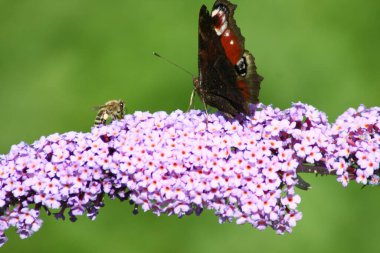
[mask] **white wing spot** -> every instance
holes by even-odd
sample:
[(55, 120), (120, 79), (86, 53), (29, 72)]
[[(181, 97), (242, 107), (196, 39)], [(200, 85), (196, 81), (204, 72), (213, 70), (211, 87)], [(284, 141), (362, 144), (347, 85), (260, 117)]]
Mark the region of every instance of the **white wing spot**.
[(230, 45), (233, 45), (234, 44), (234, 40), (230, 40)]
[(218, 36), (222, 35), (227, 28), (227, 22), (224, 22), (220, 28), (215, 28), (215, 30)]
[(222, 35), (227, 28), (228, 25), (226, 20), (226, 16), (224, 12), (221, 8), (216, 8), (218, 9), (213, 10), (211, 14), (211, 16), (214, 18), (216, 15), (218, 19), (218, 23), (214, 28), (218, 36)]
[(213, 17), (218, 14), (219, 10), (219, 8), (218, 8), (214, 10), (213, 9), (211, 16)]

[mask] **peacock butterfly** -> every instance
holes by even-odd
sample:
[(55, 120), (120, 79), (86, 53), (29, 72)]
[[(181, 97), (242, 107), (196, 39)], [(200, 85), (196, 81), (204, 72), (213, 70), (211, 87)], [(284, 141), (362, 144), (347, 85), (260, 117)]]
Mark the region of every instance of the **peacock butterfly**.
[(240, 113), (249, 114), (249, 103), (258, 104), (260, 85), (263, 78), (257, 73), (253, 55), (249, 51), (245, 50), (244, 43), (245, 40), (240, 31), (233, 16), (236, 6), (227, 0), (216, 0), (212, 8), (211, 16), (205, 5), (202, 6), (199, 13), (199, 45), (198, 60), (199, 76), (193, 80), (195, 89), (202, 100), (206, 104), (215, 107), (229, 117), (233, 117)]

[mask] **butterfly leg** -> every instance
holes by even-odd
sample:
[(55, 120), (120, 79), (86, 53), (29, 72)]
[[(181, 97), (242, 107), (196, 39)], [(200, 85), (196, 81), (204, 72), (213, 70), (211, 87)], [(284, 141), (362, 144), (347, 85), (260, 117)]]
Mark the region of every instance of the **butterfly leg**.
[(203, 99), (202, 101), (205, 109), (206, 119), (206, 131), (208, 128), (208, 115), (209, 117), (208, 112), (207, 105), (205, 101)]
[(191, 108), (191, 107), (193, 104), (193, 100), (195, 93), (195, 88), (193, 88), (190, 98), (189, 104), (188, 108), (186, 112), (188, 112)]

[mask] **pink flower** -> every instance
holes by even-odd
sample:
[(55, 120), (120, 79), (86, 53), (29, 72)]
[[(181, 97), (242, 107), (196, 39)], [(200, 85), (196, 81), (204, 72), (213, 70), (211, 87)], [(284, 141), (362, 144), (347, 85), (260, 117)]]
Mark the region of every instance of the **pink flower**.
[(287, 205), (290, 209), (296, 209), (297, 205), (300, 203), (301, 199), (299, 195), (290, 195), (286, 197), (281, 199), (281, 201), (283, 205)]

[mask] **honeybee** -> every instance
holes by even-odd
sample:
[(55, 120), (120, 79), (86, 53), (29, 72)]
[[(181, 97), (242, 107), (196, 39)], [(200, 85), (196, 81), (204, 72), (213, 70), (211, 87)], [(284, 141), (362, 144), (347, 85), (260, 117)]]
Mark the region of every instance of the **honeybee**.
[(98, 113), (95, 119), (95, 125), (101, 125), (101, 124), (105, 125), (108, 118), (111, 118), (111, 121), (117, 119), (121, 119), (124, 117), (125, 105), (124, 101), (122, 100), (110, 100), (103, 105), (95, 107), (96, 110), (98, 110)]

